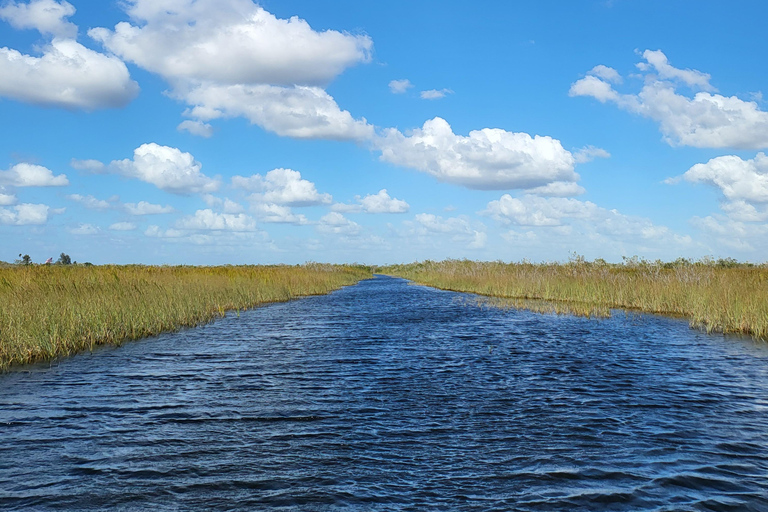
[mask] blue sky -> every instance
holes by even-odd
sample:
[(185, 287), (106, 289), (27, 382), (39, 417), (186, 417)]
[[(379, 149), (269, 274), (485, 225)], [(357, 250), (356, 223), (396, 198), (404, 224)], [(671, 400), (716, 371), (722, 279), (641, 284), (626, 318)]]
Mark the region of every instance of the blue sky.
[(11, 261), (23, 252), (39, 263), (64, 251), (75, 260), (102, 263), (189, 264), (339, 262), (389, 263), (448, 258), (515, 261), (563, 261), (573, 253), (615, 261), (635, 255), (650, 259), (714, 256), (764, 262), (768, 243), (768, 106), (764, 96), (768, 42), (762, 23), (768, 10), (764, 2), (606, 0), (518, 2), (400, 2), (235, 0), (5, 1), (0, 4), (0, 260)]

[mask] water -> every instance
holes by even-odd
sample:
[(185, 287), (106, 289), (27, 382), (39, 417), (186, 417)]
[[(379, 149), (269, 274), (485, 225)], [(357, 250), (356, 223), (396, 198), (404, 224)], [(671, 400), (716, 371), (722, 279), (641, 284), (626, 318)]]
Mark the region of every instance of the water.
[(292, 510), (768, 510), (768, 347), (745, 339), (708, 335), (689, 329), (685, 321), (660, 317), (617, 314), (605, 321), (484, 308), (468, 304), (464, 295), (407, 285), (403, 280), (381, 277), (327, 295), (263, 307), (204, 326), (69, 358), (51, 367), (44, 365), (0, 376), (0, 510)]

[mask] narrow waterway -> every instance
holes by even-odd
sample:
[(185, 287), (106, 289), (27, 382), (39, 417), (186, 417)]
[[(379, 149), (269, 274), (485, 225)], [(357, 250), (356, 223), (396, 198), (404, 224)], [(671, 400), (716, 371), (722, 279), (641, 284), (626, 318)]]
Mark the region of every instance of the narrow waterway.
[(705, 334), (688, 328), (684, 320), (618, 313), (610, 319), (597, 320), (477, 307), (464, 295), (411, 285), (400, 279), (378, 277), (327, 295), (270, 305), (201, 326), (18, 371), (0, 376), (0, 510), (337, 510), (699, 510), (768, 510), (768, 345), (746, 339)]

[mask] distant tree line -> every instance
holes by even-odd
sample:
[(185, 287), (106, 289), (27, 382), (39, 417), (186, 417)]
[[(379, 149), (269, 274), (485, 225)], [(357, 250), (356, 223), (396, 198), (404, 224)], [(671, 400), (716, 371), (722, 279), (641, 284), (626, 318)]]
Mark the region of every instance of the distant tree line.
[[(59, 257), (54, 263), (50, 257), (44, 264), (67, 265), (74, 265), (78, 264), (77, 261), (73, 261), (69, 255), (62, 252)], [(19, 253), (19, 258), (14, 261), (15, 264), (20, 265), (29, 265), (33, 264), (31, 257), (27, 254), (23, 254)], [(86, 262), (82, 265), (88, 266), (92, 266), (92, 263)]]

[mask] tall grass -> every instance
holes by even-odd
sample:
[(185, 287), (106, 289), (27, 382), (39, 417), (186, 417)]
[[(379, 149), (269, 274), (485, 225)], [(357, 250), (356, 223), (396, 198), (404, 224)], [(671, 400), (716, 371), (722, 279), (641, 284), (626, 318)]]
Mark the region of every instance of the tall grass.
[(25, 266), (19, 265), (0, 267), (0, 371), (14, 365), (51, 359), (70, 354), (102, 344), (118, 344), (124, 341), (207, 322), (233, 309), (240, 310), (268, 302), (283, 301), (302, 296), (322, 294), (371, 276), (370, 269), (362, 266), (339, 266), (309, 264), (300, 266), (159, 267), (153, 266)]
[(740, 265), (731, 260), (701, 261), (678, 260), (670, 263), (641, 261), (634, 258), (622, 264), (610, 264), (600, 260), (590, 262), (577, 258), (567, 263), (548, 263), (544, 264), (458, 261), (426, 262), (378, 268), (380, 272), (407, 278), (419, 283), (443, 289), (475, 293), (492, 297), (512, 299), (508, 304), (516, 307), (589, 316), (609, 314), (609, 308), (622, 308), (654, 313), (682, 316), (690, 319), (691, 325), (711, 331), (749, 334), (757, 338), (768, 339), (768, 266)]

